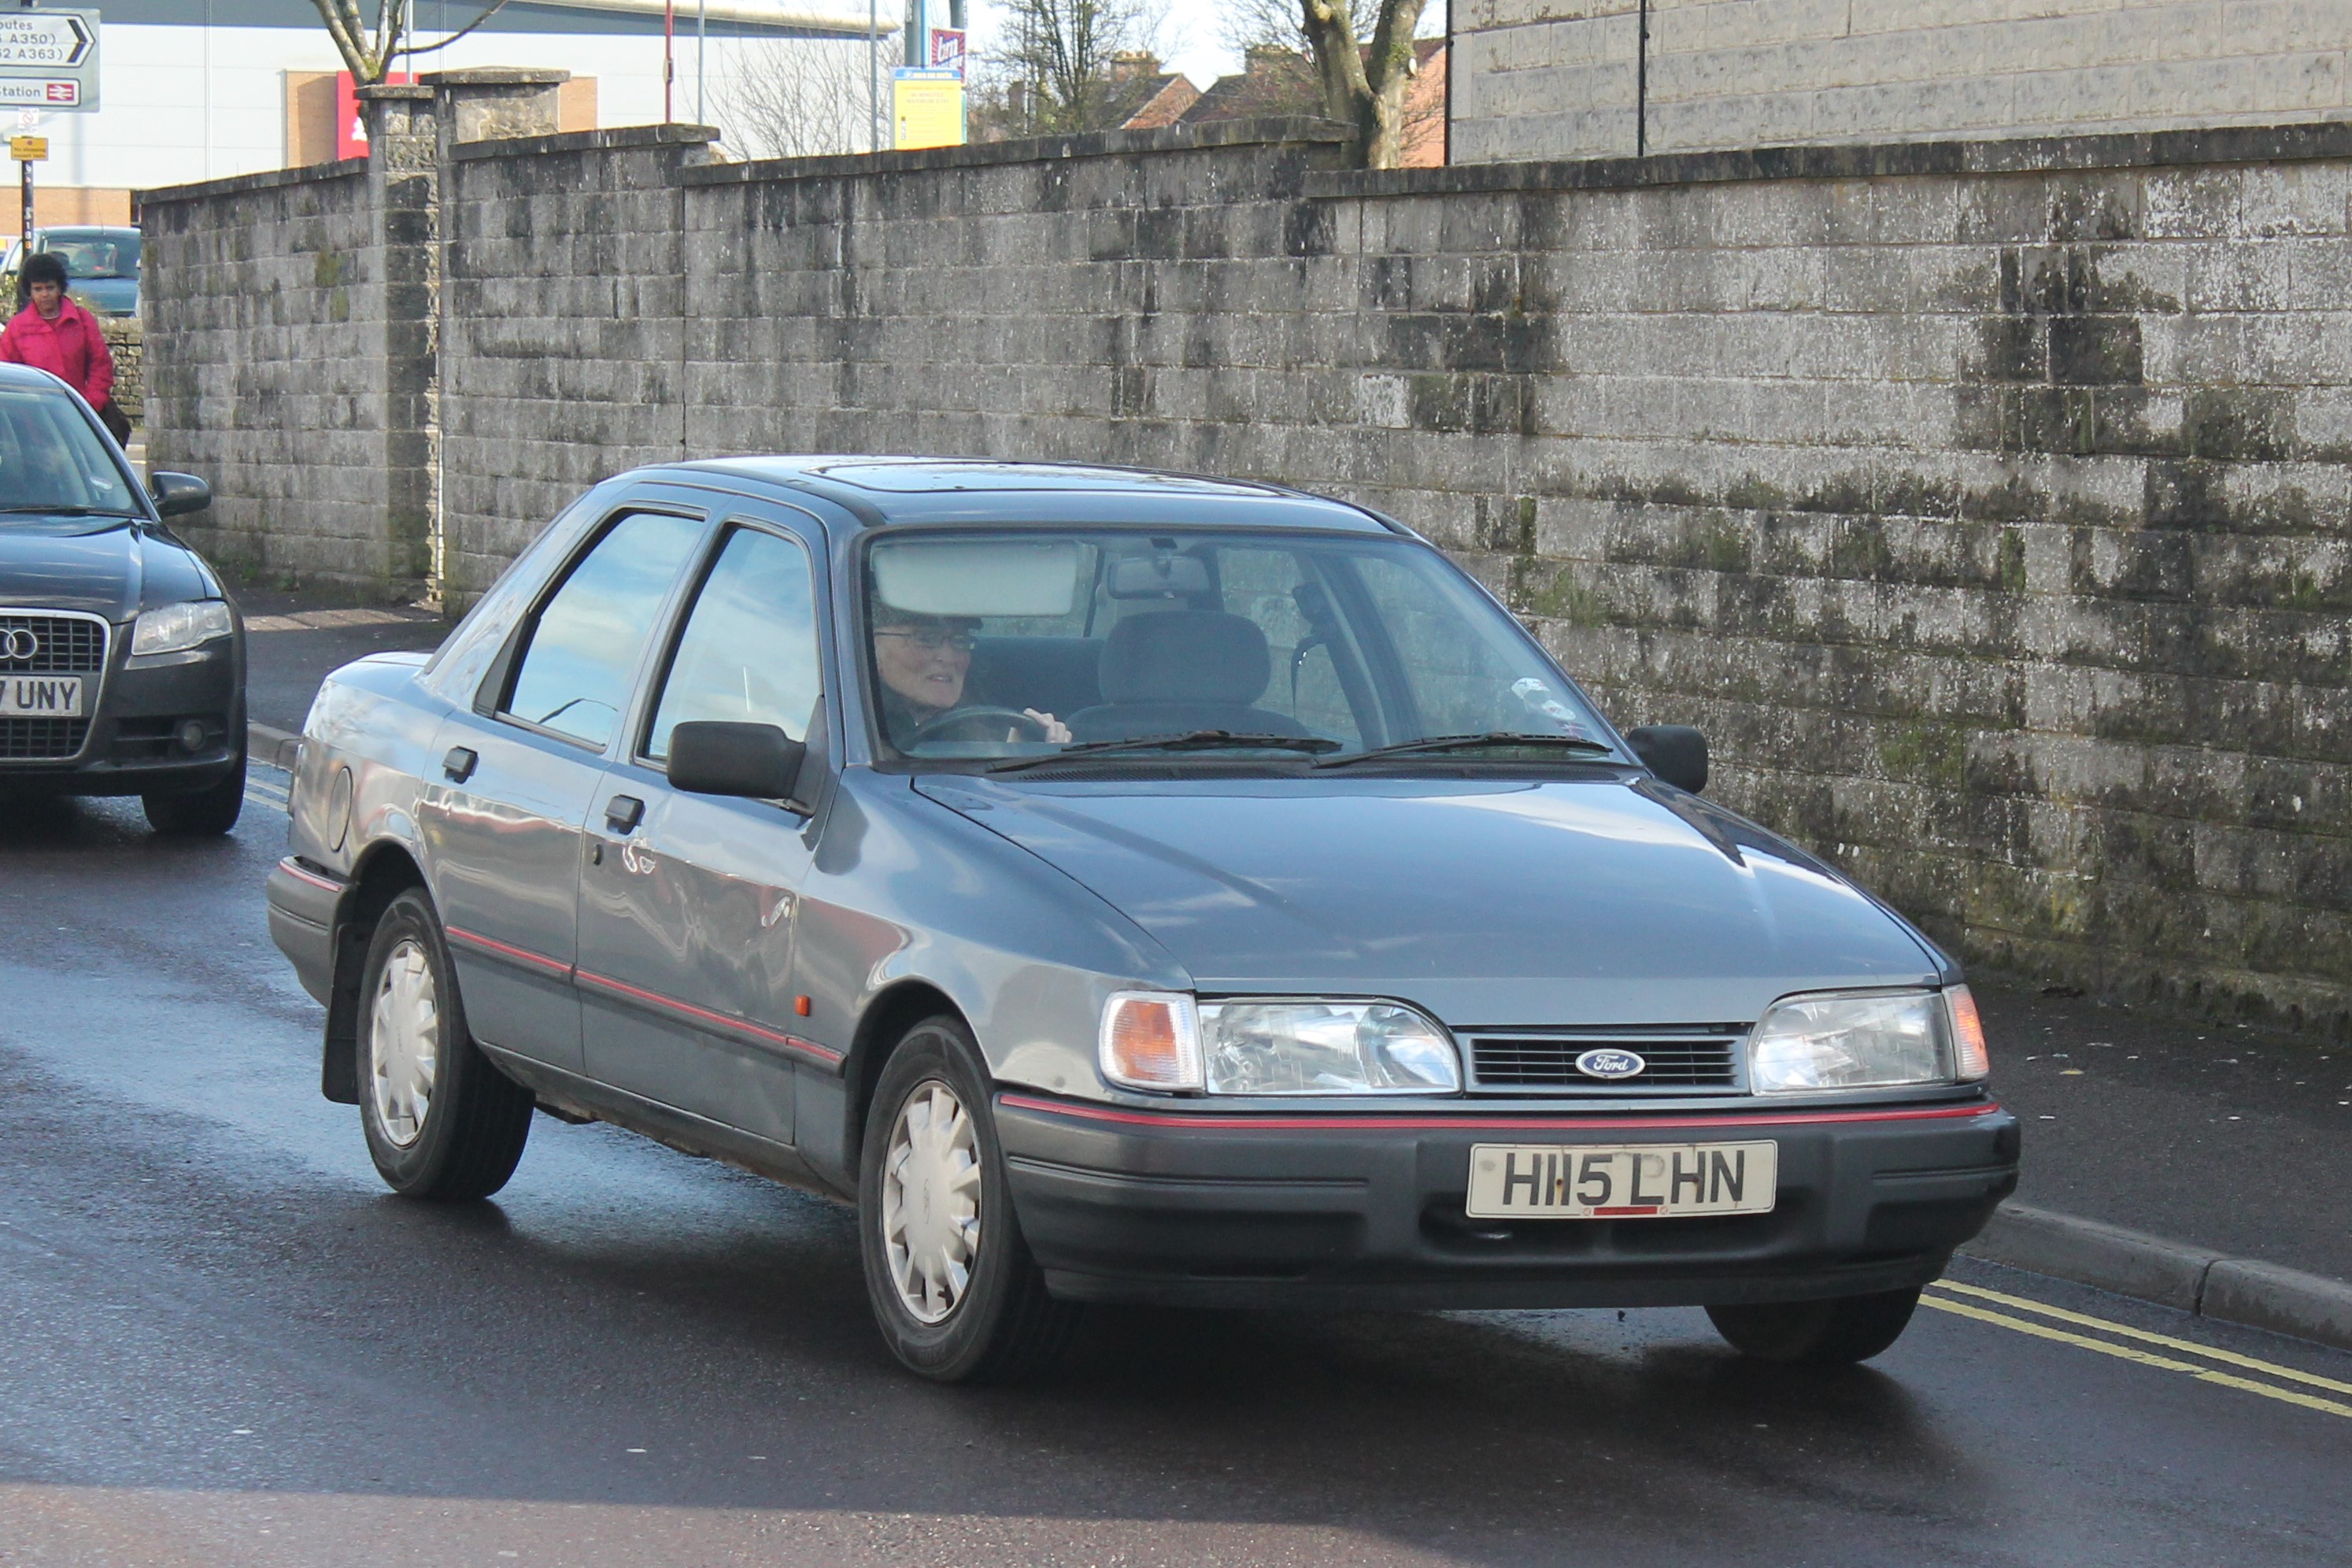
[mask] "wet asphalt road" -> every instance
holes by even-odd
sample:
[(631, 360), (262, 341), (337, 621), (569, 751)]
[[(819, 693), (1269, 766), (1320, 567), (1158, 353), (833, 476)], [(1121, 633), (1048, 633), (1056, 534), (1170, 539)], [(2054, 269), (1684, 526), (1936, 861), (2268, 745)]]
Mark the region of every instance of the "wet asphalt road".
[(1695, 1311), (1316, 1317), (1128, 1314), (1098, 1320), (1065, 1371), (1026, 1390), (940, 1390), (898, 1373), (869, 1329), (845, 1211), (614, 1131), (539, 1121), (516, 1181), (491, 1204), (438, 1208), (390, 1198), (373, 1178), (353, 1112), (316, 1095), (318, 1014), (267, 941), (259, 892), (283, 820), (260, 803), (229, 842), (178, 846), (149, 837), (133, 803), (63, 803), (0, 811), (0, 1564), (803, 1563), (2352, 1563), (2352, 1358), (1984, 1266), (1962, 1265), (1953, 1290), (1871, 1368), (1833, 1375), (1782, 1373), (1738, 1362)]

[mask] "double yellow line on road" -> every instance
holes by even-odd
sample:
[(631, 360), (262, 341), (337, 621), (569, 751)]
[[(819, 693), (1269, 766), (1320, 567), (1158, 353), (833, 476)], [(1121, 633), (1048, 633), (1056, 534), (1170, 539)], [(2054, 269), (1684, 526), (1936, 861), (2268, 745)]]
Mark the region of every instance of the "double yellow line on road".
[[(2352, 1404), (2304, 1391), (2314, 1387), (2352, 1396), (2352, 1384), (2231, 1352), (1949, 1279), (1935, 1282), (1921, 1297), (1922, 1306), (2121, 1359), (2347, 1418), (2352, 1418)], [(2256, 1373), (2276, 1382), (2265, 1382), (2143, 1349), (2139, 1345), (2154, 1345), (2222, 1365)], [(2088, 1329), (2111, 1338), (2100, 1338), (2016, 1316), (2015, 1311)], [(1991, 1302), (2013, 1310), (2006, 1312), (1975, 1302)], [(2303, 1385), (2281, 1388), (2277, 1383)]]

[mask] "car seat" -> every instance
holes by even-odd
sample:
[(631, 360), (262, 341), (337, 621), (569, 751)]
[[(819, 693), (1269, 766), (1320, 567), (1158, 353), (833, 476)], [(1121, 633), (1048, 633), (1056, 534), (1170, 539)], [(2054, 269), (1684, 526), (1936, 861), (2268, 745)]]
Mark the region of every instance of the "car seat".
[(1076, 741), (1116, 740), (1220, 730), (1241, 733), (1305, 736), (1310, 732), (1294, 718), (1255, 706), (1271, 679), (1271, 658), (1264, 630), (1247, 617), (1212, 611), (1173, 610), (1129, 616), (1112, 629), (1103, 647), (1098, 677), (1104, 704), (1081, 710), (1066, 720)]

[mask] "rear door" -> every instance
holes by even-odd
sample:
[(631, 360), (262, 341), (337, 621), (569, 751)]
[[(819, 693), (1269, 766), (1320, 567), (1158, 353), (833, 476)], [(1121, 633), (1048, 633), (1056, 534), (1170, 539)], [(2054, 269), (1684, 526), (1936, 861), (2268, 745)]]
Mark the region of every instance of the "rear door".
[(488, 1043), (576, 1073), (582, 1067), (579, 1005), (573, 987), (583, 826), (664, 615), (708, 526), (700, 514), (646, 508), (625, 505), (567, 564), (488, 677), (473, 710), (446, 721), (436, 744), (437, 776), (429, 778), (418, 810), (438, 904), (460, 979), (471, 1032)]
[(775, 724), (818, 753), (803, 775), (813, 792), (830, 748), (824, 700), (822, 537), (813, 523), (782, 508), (738, 508), (722, 527), (635, 721), (633, 744), (600, 784), (587, 826), (578, 968), (588, 1075), (640, 1097), (784, 1145), (794, 1141), (794, 1064), (831, 1065), (835, 1054), (801, 1039), (790, 984), (795, 907), (814, 843), (810, 817), (781, 803), (697, 795), (670, 789), (664, 771), (672, 728), (688, 721), (736, 721)]

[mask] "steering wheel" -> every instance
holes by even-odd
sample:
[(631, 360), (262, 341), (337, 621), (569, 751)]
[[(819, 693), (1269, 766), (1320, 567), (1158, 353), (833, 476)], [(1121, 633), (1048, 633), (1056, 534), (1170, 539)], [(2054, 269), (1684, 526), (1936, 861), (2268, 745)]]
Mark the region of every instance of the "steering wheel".
[(955, 709), (922, 722), (908, 739), (908, 749), (940, 741), (967, 741), (1003, 742), (1008, 726), (1022, 732), (1022, 738), (1039, 742), (1048, 738), (1045, 726), (1024, 711), (1004, 707), (982, 705)]

